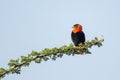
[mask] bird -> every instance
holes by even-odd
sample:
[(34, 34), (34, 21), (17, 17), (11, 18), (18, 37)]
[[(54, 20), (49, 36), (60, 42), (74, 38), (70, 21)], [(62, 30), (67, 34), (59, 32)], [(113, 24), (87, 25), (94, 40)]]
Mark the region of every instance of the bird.
[[(80, 44), (82, 43), (83, 45), (85, 41), (85, 33), (83, 32), (83, 28), (81, 24), (74, 24), (73, 27), (73, 29), (71, 33), (71, 37), (72, 41), (76, 47)], [(81, 53), (79, 54), (83, 54), (83, 52), (78, 51)]]

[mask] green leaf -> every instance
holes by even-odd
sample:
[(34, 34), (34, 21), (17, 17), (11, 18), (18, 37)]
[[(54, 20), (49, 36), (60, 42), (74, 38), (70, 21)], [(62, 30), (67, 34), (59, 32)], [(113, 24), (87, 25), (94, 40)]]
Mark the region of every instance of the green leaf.
[(63, 54), (61, 53), (60, 53), (56, 56), (62, 58)]
[(44, 49), (44, 51), (43, 49), (41, 53), (43, 54), (47, 54), (47, 55), (51, 54), (51, 50), (47, 48)]
[(95, 36), (95, 40), (98, 40), (97, 36), (96, 38)]
[(9, 63), (8, 62), (9, 67), (12, 67), (16, 65), (19, 65), (19, 60), (20, 59), (16, 60), (11, 59)]
[(31, 54), (31, 56), (34, 56), (38, 55), (38, 52), (34, 51), (32, 51)]
[(41, 59), (43, 59), (45, 61), (49, 60), (49, 58), (45, 56)]
[(101, 42), (100, 44), (99, 42), (98, 47), (102, 46)]
[(54, 47), (56, 48), (52, 48), (51, 53), (53, 54), (59, 52), (58, 48)]
[(41, 62), (41, 58), (37, 58), (33, 61), (35, 61), (35, 63), (40, 63)]
[(7, 71), (3, 68), (0, 68), (0, 74), (4, 73), (5, 72)]
[(67, 47), (71, 48), (75, 47), (74, 46), (72, 43)]
[(13, 73), (20, 74), (21, 69), (19, 68), (15, 68), (11, 70), (12, 73), (15, 74)]
[(21, 56), (21, 62), (30, 62), (31, 61), (29, 57), (25, 56)]
[(56, 54), (55, 56), (54, 54), (51, 58), (52, 60), (56, 60), (57, 58)]
[[(0, 80), (1, 80), (1, 78), (5, 77), (5, 75), (3, 75), (5, 73), (8, 71), (3, 68), (0, 68)], [(2, 75), (2, 76), (1, 76)]]

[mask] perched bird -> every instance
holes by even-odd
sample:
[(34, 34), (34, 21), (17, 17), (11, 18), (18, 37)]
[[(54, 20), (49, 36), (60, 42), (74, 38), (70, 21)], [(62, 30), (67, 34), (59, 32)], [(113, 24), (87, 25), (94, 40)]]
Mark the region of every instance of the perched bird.
[[(76, 25), (73, 25), (73, 29), (71, 33), (71, 38), (75, 46), (77, 46), (81, 43), (83, 43), (84, 45), (85, 39), (85, 35), (83, 31), (82, 30), (82, 25), (78, 24), (74, 24)], [(79, 51), (77, 51), (81, 54), (83, 54), (83, 52)]]

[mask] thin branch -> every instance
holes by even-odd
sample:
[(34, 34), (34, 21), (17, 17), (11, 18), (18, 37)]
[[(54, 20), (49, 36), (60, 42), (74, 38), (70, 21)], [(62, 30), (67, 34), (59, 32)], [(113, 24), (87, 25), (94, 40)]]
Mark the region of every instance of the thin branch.
[(90, 53), (89, 48), (91, 48), (93, 46), (98, 46), (98, 47), (102, 46), (102, 42), (105, 40), (103, 38), (101, 39), (96, 38), (90, 41), (87, 41), (83, 44), (81, 44), (77, 47), (76, 48), (73, 44), (67, 45), (69, 46), (65, 45), (59, 48), (55, 47), (51, 49), (47, 48), (46, 48), (40, 52), (33, 51), (29, 54), (26, 56), (21, 56), (19, 59), (15, 60), (11, 59), (9, 63), (8, 64), (9, 68), (8, 69), (0, 68), (0, 79), (4, 77), (5, 77), (6, 74), (11, 74), (9, 73), (15, 74), (13, 73), (20, 74), (21, 68), (22, 67), (24, 67), (29, 66), (32, 61), (34, 61), (36, 63), (41, 63), (42, 61), (46, 61), (50, 59), (55, 60), (59, 57), (62, 58), (63, 55), (65, 54), (69, 56), (70, 55), (72, 55), (79, 54), (79, 50), (80, 51), (84, 52), (84, 54), (91, 54), (91, 51)]

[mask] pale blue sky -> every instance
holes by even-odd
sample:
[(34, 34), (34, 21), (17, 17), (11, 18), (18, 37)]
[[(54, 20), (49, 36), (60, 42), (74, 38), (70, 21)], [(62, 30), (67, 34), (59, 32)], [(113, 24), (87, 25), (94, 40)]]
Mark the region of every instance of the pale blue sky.
[(95, 37), (101, 37), (101, 35), (103, 35), (105, 40), (103, 44), (103, 47), (97, 48), (99, 47), (93, 47), (91, 50), (92, 54), (90, 55), (78, 56), (80, 55), (72, 56), (65, 56), (62, 58), (55, 61), (51, 61), (43, 62), (40, 64), (31, 63), (30, 67), (23, 67), (20, 75), (13, 74), (15, 75), (8, 75), (2, 80), (59, 80), (120, 80), (120, 50), (119, 52), (120, 38), (119, 36), (120, 32), (120, 0), (0, 0), (0, 67), (8, 68), (7, 63), (8, 63), (10, 59), (16, 59), (23, 55), (27, 55), (29, 53), (33, 50), (38, 51), (40, 51), (45, 48), (59, 47), (65, 44), (67, 45), (71, 43), (71, 39), (70, 35), (72, 28), (72, 27), (75, 23), (79, 23), (83, 25), (83, 31), (84, 31), (86, 35), (86, 39), (89, 40), (93, 39)]

